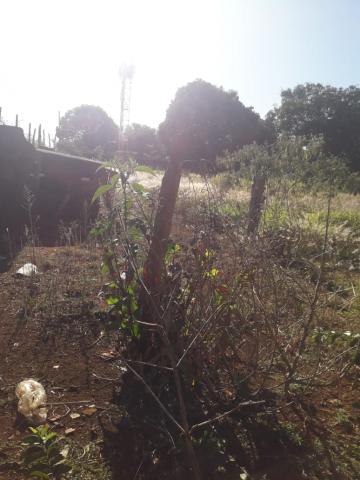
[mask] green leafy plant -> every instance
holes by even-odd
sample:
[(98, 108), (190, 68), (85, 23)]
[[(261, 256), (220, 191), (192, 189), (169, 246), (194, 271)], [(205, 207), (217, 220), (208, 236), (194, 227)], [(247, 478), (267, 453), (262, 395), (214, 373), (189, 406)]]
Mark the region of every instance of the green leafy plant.
[(50, 430), (49, 425), (42, 425), (35, 428), (30, 427), (31, 435), (27, 436), (23, 441), (24, 449), (22, 453), (22, 461), (26, 471), (28, 478), (49, 479), (61, 479), (64, 474), (68, 473), (72, 468), (66, 463), (66, 459), (61, 452), (61, 447), (59, 443), (59, 435), (55, 432)]
[(140, 327), (136, 317), (138, 307), (136, 287), (137, 287), (136, 282), (132, 282), (130, 285), (124, 286), (120, 289), (119, 285), (114, 282), (109, 285), (114, 291), (120, 290), (123, 292), (119, 295), (115, 293), (107, 295), (106, 302), (109, 307), (117, 312), (118, 318), (115, 326), (128, 333), (135, 338), (140, 338)]
[(341, 427), (345, 430), (347, 431), (351, 431), (353, 427), (352, 420), (348, 413), (342, 408), (339, 408), (337, 411), (335, 416), (336, 424), (337, 425)]

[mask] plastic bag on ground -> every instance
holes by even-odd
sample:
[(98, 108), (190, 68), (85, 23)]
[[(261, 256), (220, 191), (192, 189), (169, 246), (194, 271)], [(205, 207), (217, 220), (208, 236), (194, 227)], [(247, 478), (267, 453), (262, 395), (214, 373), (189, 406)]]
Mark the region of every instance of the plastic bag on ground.
[(37, 268), (34, 264), (30, 263), (26, 263), (20, 268), (16, 271), (16, 273), (17, 275), (29, 277), (38, 273), (38, 269)]
[(18, 412), (24, 416), (28, 421), (30, 423), (36, 425), (46, 422), (47, 416), (47, 409), (40, 406), (46, 404), (47, 400), (47, 396), (44, 387), (38, 382), (32, 379), (27, 379), (20, 382), (16, 387), (15, 394), (19, 400), (18, 405)]

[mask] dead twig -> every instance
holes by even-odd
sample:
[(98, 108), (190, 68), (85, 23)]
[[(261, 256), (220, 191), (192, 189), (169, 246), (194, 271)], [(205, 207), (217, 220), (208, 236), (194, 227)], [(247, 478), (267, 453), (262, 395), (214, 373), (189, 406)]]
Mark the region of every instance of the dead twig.
[(138, 380), (140, 380), (151, 395), (158, 404), (163, 411), (168, 417), (179, 429), (182, 433), (185, 433), (185, 430), (173, 416), (166, 408), (156, 395), (151, 388), (146, 382), (142, 376), (125, 361), (123, 359), (123, 361), (126, 366), (135, 376)]
[(190, 434), (195, 430), (197, 429), (213, 423), (220, 420), (238, 410), (241, 408), (249, 406), (260, 405), (265, 404), (265, 401), (247, 401), (249, 402), (245, 402), (241, 403), (232, 409), (217, 416), (213, 418), (200, 423), (196, 424), (192, 426), (189, 432)]
[(48, 406), (59, 405), (84, 404), (92, 403), (95, 401), (91, 400), (81, 400), (77, 401), (71, 401), (53, 402), (49, 402), (39, 405), (39, 408)]

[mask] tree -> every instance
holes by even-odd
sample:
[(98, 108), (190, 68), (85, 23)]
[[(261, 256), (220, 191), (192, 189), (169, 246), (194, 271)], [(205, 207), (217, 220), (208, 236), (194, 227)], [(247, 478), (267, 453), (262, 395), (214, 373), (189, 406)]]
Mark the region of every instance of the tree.
[(353, 86), (346, 88), (337, 88), (330, 86), (324, 86), (320, 84), (307, 83), (303, 85), (299, 85), (292, 89), (284, 90), (281, 95), (281, 106), (268, 113), (267, 120), (273, 123), (278, 134), (313, 136), (321, 135), (324, 140), (326, 150), (328, 154), (346, 157), (353, 171), (360, 171), (360, 88)]
[(161, 280), (167, 243), (170, 233), (181, 176), (182, 168), (185, 161), (191, 162), (193, 167), (197, 167), (201, 159), (209, 160), (214, 166), (217, 155), (226, 150), (234, 150), (253, 141), (265, 141), (267, 130), (260, 118), (252, 109), (246, 108), (239, 100), (235, 91), (226, 92), (202, 80), (197, 80), (179, 89), (173, 101), (168, 108), (165, 121), (159, 126), (159, 134), (168, 151), (170, 160), (162, 182), (149, 253), (144, 269), (144, 281), (150, 291), (157, 291), (161, 284)]
[(156, 130), (148, 126), (134, 123), (126, 129), (125, 136), (128, 150), (138, 163), (142, 165), (146, 165), (157, 168), (165, 168), (167, 164), (165, 156), (164, 148), (157, 134)]
[(93, 157), (102, 160), (111, 159), (117, 149), (118, 141), (118, 128), (114, 122), (102, 108), (91, 105), (81, 105), (67, 112), (60, 120), (56, 133), (58, 140), (57, 149), (66, 153), (88, 157)]
[(205, 159), (213, 165), (217, 156), (226, 151), (233, 151), (247, 144), (254, 142), (262, 143), (266, 140), (268, 131), (265, 124), (253, 110), (244, 106), (240, 101), (235, 91), (226, 91), (202, 80), (196, 80), (181, 88), (177, 92), (175, 98), (168, 109), (165, 121), (160, 125), (159, 130), (160, 137), (165, 145), (169, 146), (176, 136), (178, 142), (183, 143), (185, 158), (193, 168), (199, 165), (199, 160)]

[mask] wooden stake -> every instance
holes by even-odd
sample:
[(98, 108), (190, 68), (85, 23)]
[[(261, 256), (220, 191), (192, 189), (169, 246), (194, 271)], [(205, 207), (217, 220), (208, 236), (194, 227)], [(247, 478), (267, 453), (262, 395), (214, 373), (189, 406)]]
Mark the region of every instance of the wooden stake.
[(41, 145), (41, 135), (42, 133), (41, 124), (39, 125), (38, 134), (38, 139), (37, 146), (40, 147)]

